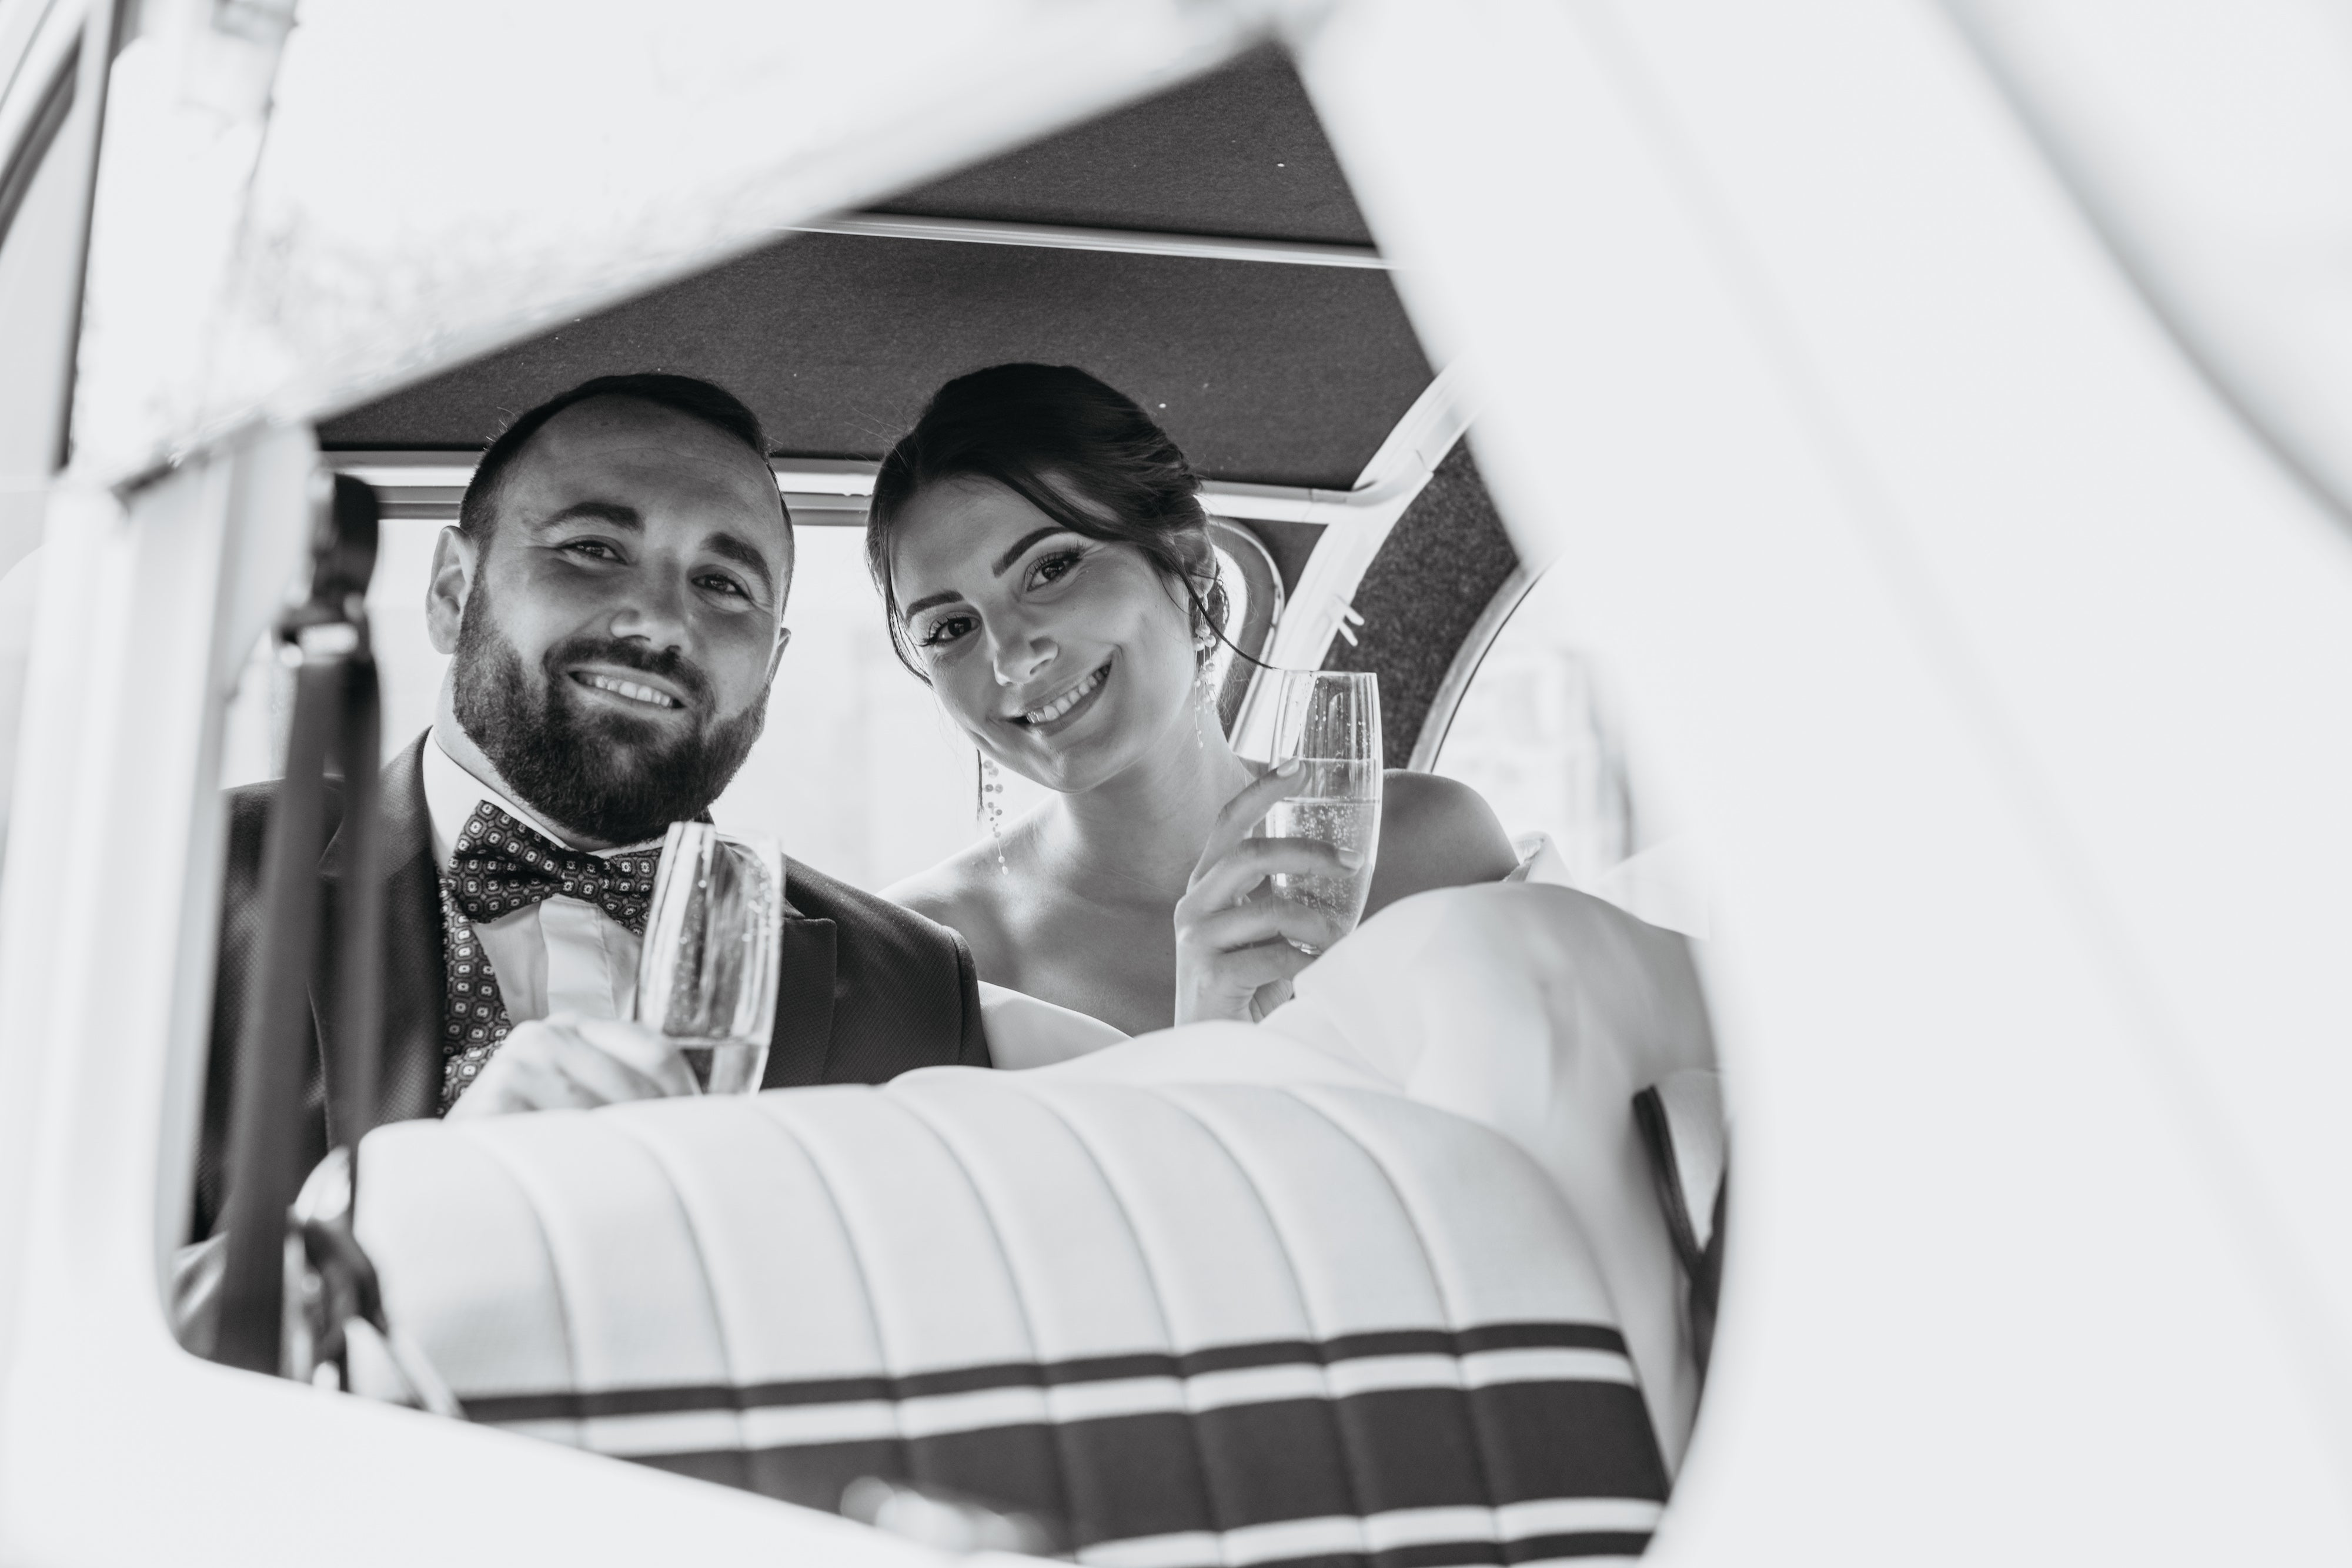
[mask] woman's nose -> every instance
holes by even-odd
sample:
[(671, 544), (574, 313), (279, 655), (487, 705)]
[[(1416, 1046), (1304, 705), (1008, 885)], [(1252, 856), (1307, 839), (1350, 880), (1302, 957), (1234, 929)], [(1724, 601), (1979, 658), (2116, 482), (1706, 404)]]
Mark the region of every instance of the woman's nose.
[(995, 635), (992, 649), (995, 676), (1001, 685), (1013, 686), (1024, 683), (1052, 662), (1059, 651), (1053, 640), (1022, 626)]

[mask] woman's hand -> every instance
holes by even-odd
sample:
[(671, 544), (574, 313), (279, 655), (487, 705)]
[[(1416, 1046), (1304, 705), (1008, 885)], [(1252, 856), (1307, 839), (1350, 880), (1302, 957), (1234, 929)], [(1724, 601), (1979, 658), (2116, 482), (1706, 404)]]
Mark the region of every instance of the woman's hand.
[(1342, 875), (1360, 867), (1362, 859), (1313, 840), (1250, 838), (1249, 834), (1276, 802), (1295, 792), (1302, 780), (1295, 760), (1273, 770), (1235, 794), (1220, 813), (1173, 916), (1177, 949), (1175, 1023), (1217, 1019), (1251, 1019), (1251, 998), (1262, 986), (1289, 979), (1314, 960), (1295, 943), (1325, 948), (1346, 933), (1333, 916), (1306, 905), (1257, 892), (1273, 873)]

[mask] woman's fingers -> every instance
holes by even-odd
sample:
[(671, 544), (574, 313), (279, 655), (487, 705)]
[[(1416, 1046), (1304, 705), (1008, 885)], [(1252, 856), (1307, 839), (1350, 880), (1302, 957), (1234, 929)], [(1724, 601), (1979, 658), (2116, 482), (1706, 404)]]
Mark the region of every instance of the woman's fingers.
[(1316, 960), (1314, 956), (1301, 950), (1285, 940), (1238, 950), (1227, 955), (1229, 977), (1246, 988), (1244, 994), (1244, 1003), (1262, 988), (1277, 980), (1289, 980)]
[(1344, 852), (1321, 841), (1293, 838), (1244, 840), (1214, 864), (1196, 873), (1193, 883), (1179, 907), (1178, 919), (1184, 919), (1187, 905), (1204, 913), (1238, 903), (1268, 876), (1277, 874), (1340, 877), (1362, 865), (1361, 854)]
[(1314, 960), (1298, 944), (1324, 948), (1341, 935), (1333, 917), (1297, 904), (1277, 900), (1264, 900), (1213, 911), (1179, 928), (1176, 1023), (1213, 1019), (1249, 1019), (1254, 994), (1270, 982), (1291, 978)]
[(1270, 875), (1340, 877), (1362, 865), (1361, 859), (1318, 841), (1291, 838), (1253, 839), (1251, 833), (1276, 802), (1296, 793), (1306, 780), (1303, 767), (1294, 760), (1267, 772), (1234, 795), (1223, 807), (1202, 851), (1185, 894), (1176, 906), (1177, 1021), (1249, 1017), (1252, 998), (1261, 987), (1293, 977), (1313, 960), (1302, 947), (1323, 948), (1344, 934), (1339, 922), (1327, 914), (1285, 898), (1248, 898)]
[(1197, 944), (1213, 951), (1227, 954), (1275, 940), (1323, 948), (1339, 940), (1344, 933), (1335, 916), (1292, 901), (1269, 898), (1208, 914), (1193, 924), (1192, 933)]
[(1244, 839), (1276, 802), (1297, 791), (1303, 782), (1303, 768), (1296, 758), (1274, 768), (1237, 793), (1223, 808), (1204, 844), (1193, 873), (1194, 882)]

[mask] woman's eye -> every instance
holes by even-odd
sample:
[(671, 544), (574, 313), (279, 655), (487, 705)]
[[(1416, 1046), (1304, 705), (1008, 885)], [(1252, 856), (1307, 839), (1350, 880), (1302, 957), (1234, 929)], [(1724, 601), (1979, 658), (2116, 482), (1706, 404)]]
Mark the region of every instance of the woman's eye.
[(1031, 575), (1031, 587), (1039, 587), (1055, 581), (1066, 575), (1083, 559), (1083, 551), (1075, 549), (1055, 552), (1043, 558), (1034, 567)]
[(966, 635), (971, 628), (972, 619), (967, 616), (953, 616), (943, 618), (929, 624), (919, 640), (923, 647), (939, 647)]

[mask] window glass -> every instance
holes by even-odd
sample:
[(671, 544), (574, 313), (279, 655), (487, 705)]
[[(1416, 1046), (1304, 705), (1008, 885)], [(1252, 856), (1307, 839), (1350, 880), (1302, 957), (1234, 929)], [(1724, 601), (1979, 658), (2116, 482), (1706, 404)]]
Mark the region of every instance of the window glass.
[(1531, 588), (1492, 643), (1460, 701), (1433, 770), (1473, 786), (1488, 800), (1516, 839), (1539, 832), (1550, 839), (1569, 880), (1585, 886), (1638, 849), (1622, 754), (1611, 730), (1593, 666), (1576, 641), (1563, 573), (1548, 572)]

